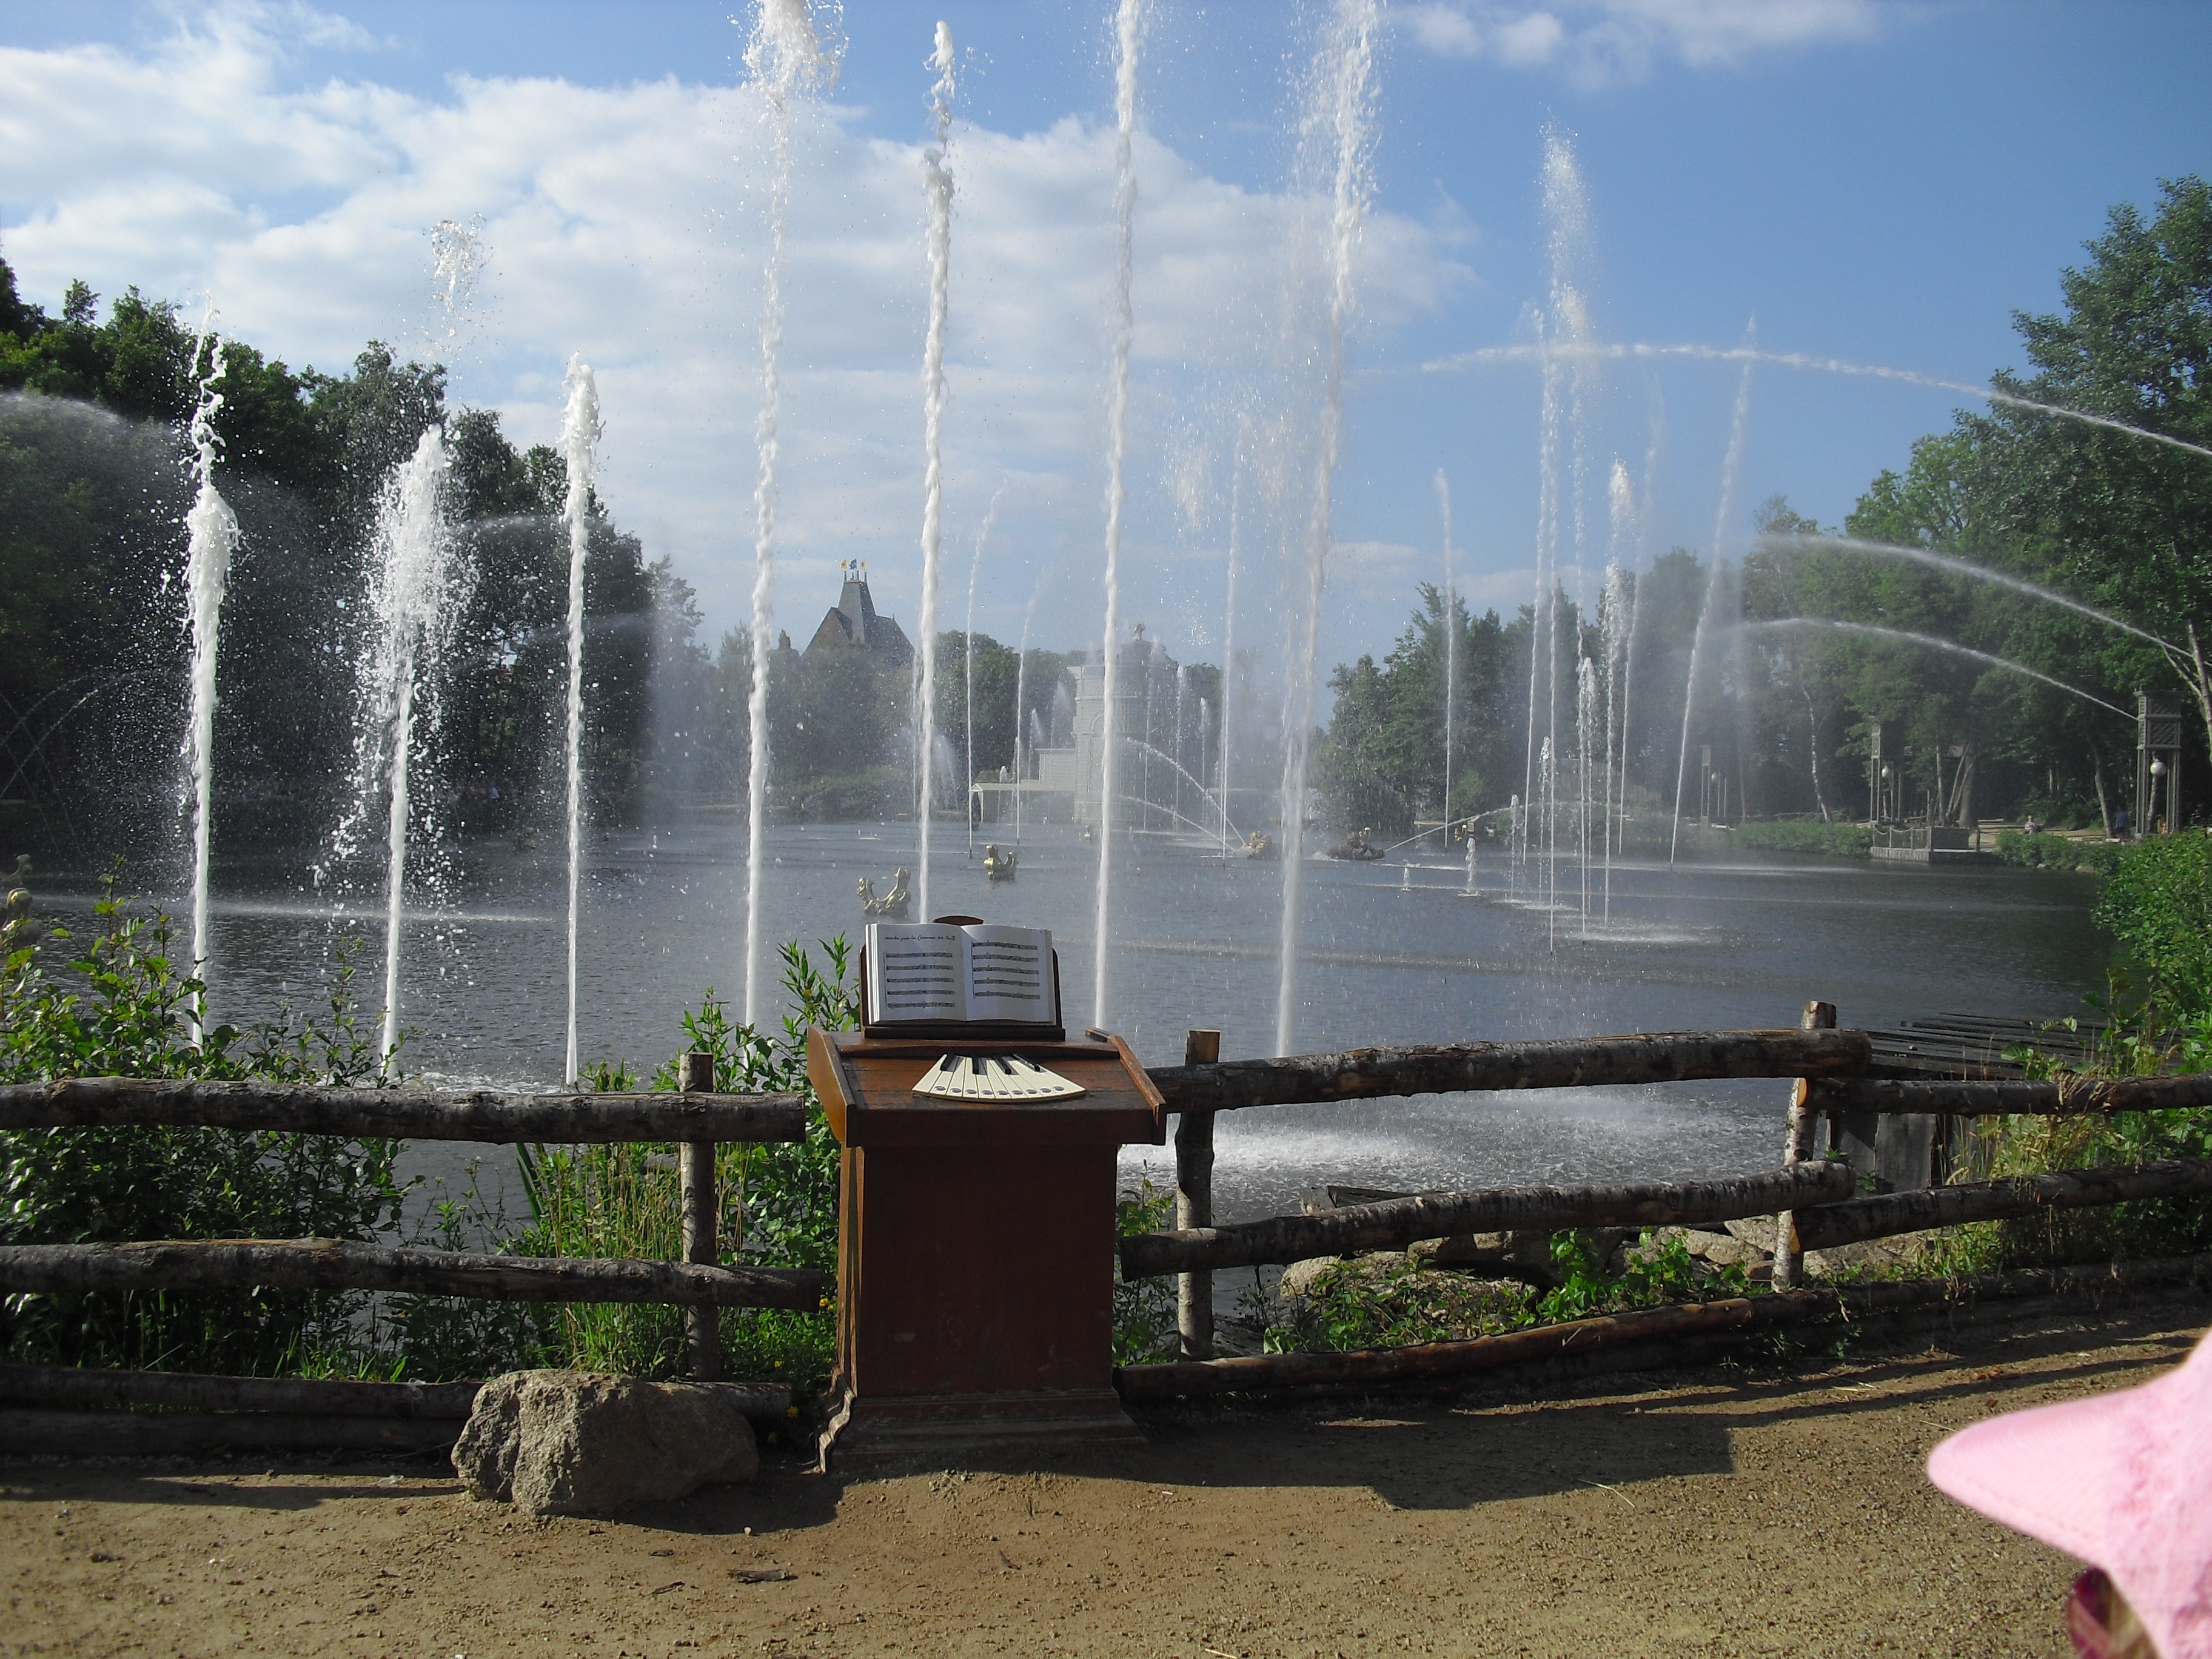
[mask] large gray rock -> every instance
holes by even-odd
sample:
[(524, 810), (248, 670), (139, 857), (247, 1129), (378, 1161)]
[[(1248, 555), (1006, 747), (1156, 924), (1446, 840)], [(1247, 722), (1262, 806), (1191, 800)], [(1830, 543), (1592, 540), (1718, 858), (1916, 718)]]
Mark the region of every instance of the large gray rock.
[(744, 1395), (708, 1383), (660, 1382), (563, 1370), (512, 1372), (484, 1383), (453, 1453), (453, 1464), (475, 1498), (509, 1500), (532, 1514), (605, 1514), (635, 1503), (679, 1499), (705, 1485), (750, 1480), (758, 1471), (759, 1457), (752, 1427), (740, 1410)]

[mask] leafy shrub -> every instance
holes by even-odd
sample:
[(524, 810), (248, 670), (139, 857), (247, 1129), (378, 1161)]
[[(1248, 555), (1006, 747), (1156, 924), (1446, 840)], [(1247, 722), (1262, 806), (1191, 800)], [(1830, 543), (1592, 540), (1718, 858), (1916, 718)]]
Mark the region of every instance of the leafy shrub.
[(1382, 1261), (1371, 1257), (1326, 1268), (1311, 1281), (1304, 1294), (1285, 1304), (1281, 1317), (1267, 1324), (1262, 1343), (1267, 1352), (1348, 1351), (1463, 1340), (1515, 1329), (1531, 1323), (1531, 1291), (1522, 1285), (1416, 1265), (1407, 1259)]
[[(1181, 1352), (1177, 1311), (1177, 1280), (1170, 1275), (1124, 1281), (1117, 1256), (1113, 1273), (1113, 1355), (1115, 1364), (1148, 1364), (1177, 1359)], [(1160, 1231), (1173, 1224), (1174, 1193), (1162, 1188), (1146, 1176), (1136, 1188), (1121, 1189), (1116, 1202), (1116, 1236), (1120, 1237)]]
[[(367, 1241), (398, 1224), (403, 1191), (392, 1176), (398, 1141), (170, 1127), (75, 1127), (0, 1132), (0, 1244), (76, 1243), (155, 1238), (320, 1237)], [(50, 969), (56, 947), (72, 943), (66, 929), (27, 927), (28, 900), (10, 901), (0, 975), (0, 1082), (27, 1083), (88, 1075), (350, 1085), (380, 1081), (378, 1047), (356, 1017), (349, 967), (342, 956), (325, 1024), (294, 1023), (289, 1012), (248, 1033), (216, 1024), (193, 1036), (190, 1020), (204, 988), (172, 960), (167, 919), (138, 913), (111, 883), (95, 906), (95, 927), (79, 954)], [(366, 1295), (252, 1289), (9, 1297), (0, 1303), (0, 1349), (12, 1360), (269, 1374), (320, 1364), (318, 1355), (346, 1346), (368, 1302)]]
[(2184, 1019), (2212, 1012), (2212, 835), (2187, 833), (2148, 838), (2118, 849), (2116, 865), (2096, 905), (2095, 918), (2112, 933), (2141, 967), (2151, 1010), (2166, 1019)]
[(1790, 853), (1861, 859), (1869, 858), (1873, 835), (1866, 826), (1856, 823), (1817, 822), (1810, 820), (1751, 821), (1736, 825), (1732, 833), (1735, 845)]
[(2006, 828), (1996, 832), (1990, 846), (1999, 861), (2011, 866), (2067, 871), (2076, 870), (2107, 875), (2117, 864), (2123, 849), (2120, 844), (2102, 841), (2076, 839), (2042, 830), (2032, 835), (2021, 830)]
[[(805, 1073), (805, 1034), (811, 1025), (838, 1031), (858, 1025), (857, 993), (849, 945), (842, 937), (822, 942), (823, 968), (796, 941), (782, 945), (783, 985), (796, 1006), (772, 1035), (732, 1021), (713, 990), (682, 1018), (683, 1044), (653, 1074), (651, 1089), (674, 1091), (684, 1053), (712, 1054), (717, 1087), (726, 1091), (798, 1093), (807, 1101), (806, 1139), (797, 1143), (720, 1145), (716, 1171), (725, 1261), (757, 1265), (833, 1268), (836, 1262), (840, 1150)], [(519, 1163), (531, 1221), (499, 1247), (515, 1255), (673, 1260), (681, 1255), (680, 1174), (672, 1143), (520, 1148)], [(659, 1376), (680, 1374), (685, 1361), (684, 1310), (652, 1304), (574, 1304), (547, 1307), (532, 1330), (483, 1328), (495, 1316), (477, 1316), (485, 1346), (507, 1337), (506, 1367), (538, 1363)], [(833, 1359), (834, 1327), (826, 1300), (823, 1312), (728, 1309), (720, 1316), (726, 1372), (738, 1378), (789, 1380), (802, 1389), (826, 1382)], [(635, 1070), (626, 1062), (602, 1062), (592, 1070), (596, 1087), (634, 1086)], [(411, 1304), (401, 1315), (434, 1332), (453, 1316)], [(444, 1359), (457, 1345), (441, 1335), (436, 1357)]]

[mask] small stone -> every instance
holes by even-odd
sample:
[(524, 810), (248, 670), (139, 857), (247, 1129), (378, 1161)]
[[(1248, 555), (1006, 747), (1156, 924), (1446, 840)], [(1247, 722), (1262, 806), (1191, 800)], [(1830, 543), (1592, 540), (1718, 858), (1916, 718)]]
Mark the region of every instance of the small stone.
[(740, 1408), (740, 1395), (710, 1383), (665, 1383), (575, 1371), (540, 1370), (510, 1373), (486, 1382), (453, 1453), (453, 1463), (474, 1498), (511, 1501), (532, 1515), (606, 1514), (634, 1503), (678, 1499), (708, 1484), (750, 1480), (760, 1465), (753, 1431)]

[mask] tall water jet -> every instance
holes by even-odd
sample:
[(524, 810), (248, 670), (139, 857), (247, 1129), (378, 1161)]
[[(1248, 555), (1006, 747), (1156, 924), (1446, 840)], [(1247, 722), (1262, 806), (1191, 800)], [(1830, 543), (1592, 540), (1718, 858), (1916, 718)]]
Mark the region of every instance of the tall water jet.
[(1747, 359), (1741, 374), (1729, 445), (1724, 459), (1706, 595), (1694, 629), (1687, 672), (1669, 857), (1670, 867), (1677, 859), (1683, 793), (1686, 777), (1686, 758), (1703, 647), (1724, 588), (1723, 542), (1734, 519), (1748, 423), (1753, 364)]
[[(363, 806), (372, 800), (380, 783), (389, 791), (385, 1003), (380, 1051), (387, 1069), (398, 1045), (403, 941), (402, 925), (411, 811), (410, 770), (419, 702), (435, 698), (434, 674), (447, 633), (463, 597), (443, 515), (449, 459), (440, 430), (433, 426), (422, 433), (412, 458), (396, 467), (383, 486), (377, 513), (369, 602), (374, 635), (362, 665), (363, 708), (358, 760)], [(340, 851), (349, 851), (353, 820), (340, 831)]]
[(1116, 14), (1115, 277), (1113, 298), (1108, 412), (1108, 470), (1103, 568), (1104, 594), (1100, 811), (1095, 919), (1093, 1025), (1106, 1024), (1109, 994), (1112, 845), (1118, 797), (1119, 566), (1124, 507), (1129, 370), (1133, 339), (1133, 217), (1137, 195), (1133, 156), (1137, 66), (1143, 31), (1142, 0), (1120, 0)]
[(1457, 619), (1453, 577), (1453, 520), (1449, 482), (1445, 471), (1440, 466), (1433, 476), (1442, 527), (1443, 574), (1443, 599), (1445, 641), (1443, 792), (1441, 817), (1448, 845), (1452, 824), (1451, 787), (1455, 733)]
[(1632, 491), (1625, 466), (1616, 456), (1608, 477), (1609, 542), (1604, 586), (1601, 597), (1600, 635), (1607, 656), (1604, 677), (1605, 733), (1603, 798), (1604, 917), (1608, 925), (1616, 820), (1616, 768), (1620, 773), (1619, 808), (1625, 814), (1626, 726), (1626, 662), (1631, 634), (1632, 582), (1620, 561), (1624, 546), (1630, 539), (1636, 511)]
[(1219, 842), (1225, 858), (1232, 829), (1230, 808), (1233, 699), (1236, 671), (1235, 648), (1237, 593), (1242, 553), (1243, 484), (1246, 447), (1251, 429), (1249, 413), (1239, 413), (1238, 435), (1231, 452), (1231, 483), (1227, 557), (1224, 584), (1223, 651), (1217, 787), (1218, 792)]
[(568, 983), (565, 1080), (573, 1088), (580, 1077), (578, 1028), (578, 951), (582, 805), (583, 656), (586, 566), (589, 543), (589, 516), (596, 444), (602, 431), (594, 374), (578, 355), (571, 355), (565, 378), (567, 396), (562, 442), (567, 483), (563, 515), (570, 548), (568, 614), (567, 788), (568, 869), (567, 952)]
[[(993, 529), (1005, 489), (1003, 484), (993, 495), (975, 541), (968, 582), (963, 632), (963, 705), (965, 728), (963, 759), (968, 788), (971, 793), (975, 777), (974, 703), (974, 615), (981, 559)], [(970, 854), (973, 851), (975, 814), (969, 810)], [(1017, 761), (1018, 757), (1018, 714), (1017, 718)]]
[(188, 550), (185, 578), (191, 645), (191, 714), (184, 754), (191, 772), (193, 819), (192, 975), (204, 988), (187, 1012), (192, 1041), (198, 1043), (205, 1012), (205, 990), (212, 955), (210, 909), (213, 739), (220, 617), (230, 562), (240, 534), (237, 519), (214, 484), (213, 471), (221, 442), (212, 424), (225, 399), (216, 386), (225, 374), (222, 337), (212, 331), (216, 314), (210, 306), (203, 321), (192, 362), (196, 374), (204, 355), (209, 366), (199, 379), (198, 400), (189, 429), (198, 487), (187, 515)]
[(1346, 331), (1353, 302), (1353, 257), (1372, 191), (1374, 42), (1381, 23), (1377, 0), (1339, 0), (1315, 66), (1310, 126), (1334, 143), (1334, 173), (1326, 249), (1328, 283), (1325, 381), (1312, 504), (1304, 550), (1306, 581), (1303, 649), (1293, 655), (1285, 725), (1285, 760), (1282, 794), (1284, 891), (1276, 1029), (1277, 1053), (1291, 1052), (1297, 993), (1297, 949), (1303, 880), (1305, 797), (1319, 629), (1333, 520), (1333, 486), (1341, 435)]
[[(1018, 657), (1014, 712), (1015, 762), (1014, 837), (1017, 846), (1021, 842), (1024, 795), (1020, 785), (1027, 775), (1024, 751), (1026, 701), (1026, 678), (1030, 641), (1036, 609), (1048, 572), (1040, 571), (1024, 612)], [(1031, 731), (1028, 745), (1031, 755), (1042, 745)], [(1033, 723), (1033, 714), (1026, 717)]]
[(760, 326), (761, 400), (757, 415), (756, 572), (751, 598), (749, 713), (747, 882), (744, 1021), (757, 1027), (759, 1018), (761, 892), (765, 860), (763, 837), (771, 759), (768, 716), (769, 684), (774, 639), (774, 545), (779, 500), (777, 474), (781, 400), (780, 356), (784, 325), (783, 254), (792, 164), (795, 98), (834, 85), (838, 60), (815, 28), (807, 0), (760, 0), (744, 59), (752, 84), (758, 89), (769, 141), (769, 171)]
[(1577, 711), (1578, 762), (1578, 787), (1577, 805), (1577, 857), (1581, 889), (1580, 909), (1583, 936), (1588, 937), (1589, 915), (1591, 761), (1594, 745), (1592, 730), (1599, 713), (1598, 682), (1595, 661), (1586, 654), (1578, 658)]
[(920, 915), (930, 916), (930, 823), (933, 803), (936, 630), (942, 510), (941, 428), (947, 389), (943, 363), (949, 295), (949, 264), (952, 179), (948, 166), (955, 61), (950, 25), (938, 22), (932, 64), (939, 76), (932, 90), (935, 143), (923, 155), (928, 216), (926, 238), (929, 266), (929, 299), (924, 359), (925, 460), (920, 657), (914, 720), (918, 754), (916, 896)]

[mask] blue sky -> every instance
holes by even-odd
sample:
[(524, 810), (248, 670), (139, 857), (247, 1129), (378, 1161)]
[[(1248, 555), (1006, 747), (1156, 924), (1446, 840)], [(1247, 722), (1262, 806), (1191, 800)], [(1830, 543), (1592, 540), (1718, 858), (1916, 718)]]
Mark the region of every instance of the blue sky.
[[(1974, 382), (2020, 361), (2009, 314), (2057, 306), (2059, 274), (2118, 200), (2150, 201), (2160, 177), (2212, 171), (2203, 73), (2212, 59), (2212, 6), (1892, 3), (1881, 0), (1556, 0), (1548, 7), (1468, 2), (1389, 11), (1376, 97), (1375, 201), (1362, 253), (1322, 647), (1323, 664), (1388, 647), (1420, 580), (1440, 569), (1432, 473), (1448, 473), (1469, 588), (1505, 609), (1526, 596), (1536, 533), (1538, 374), (1525, 364), (1425, 373), (1455, 353), (1527, 342), (1550, 280), (1538, 185), (1547, 126), (1568, 137), (1588, 191), (1590, 246), (1579, 273), (1599, 339), (1735, 345), (1754, 319), (1760, 345)], [(550, 438), (568, 349), (600, 368), (608, 425), (605, 495), (694, 584), (714, 626), (740, 619), (749, 590), (761, 171), (732, 9), (658, 3), (174, 7), (9, 4), (0, 14), (0, 240), (31, 297), (53, 305), (69, 276), (184, 299), (211, 289), (229, 329), (276, 355), (329, 368), (371, 335), (419, 343), (428, 323), (427, 226), (482, 213), (491, 256), (453, 372), (459, 396), (499, 407), (519, 440)], [(842, 556), (866, 557), (888, 609), (918, 609), (925, 56), (940, 15), (963, 48), (947, 446), (947, 615), (957, 620), (975, 526), (1003, 484), (977, 627), (1066, 647), (1097, 636), (1112, 76), (1106, 7), (883, 3), (852, 5), (840, 89), (802, 137), (794, 222), (779, 617), (809, 632)], [(1218, 656), (1234, 435), (1280, 346), (1266, 300), (1295, 239), (1293, 88), (1327, 7), (1156, 3), (1142, 58), (1130, 566), (1124, 609), (1189, 659)], [(1960, 401), (1941, 392), (1771, 368), (1757, 374), (1738, 505), (1721, 538), (1740, 546), (1751, 504), (1778, 491), (1827, 523)], [(1603, 557), (1604, 469), (1619, 454), (1648, 501), (1651, 545), (1711, 546), (1735, 370), (1676, 362), (1609, 369), (1585, 407), (1586, 563)], [(1291, 552), (1247, 545), (1247, 641), (1267, 638)], [(1279, 484), (1278, 518), (1295, 521), (1304, 476)], [(1664, 417), (1661, 463), (1644, 489), (1655, 410)], [(1310, 307), (1288, 330), (1300, 351), (1318, 341)]]

